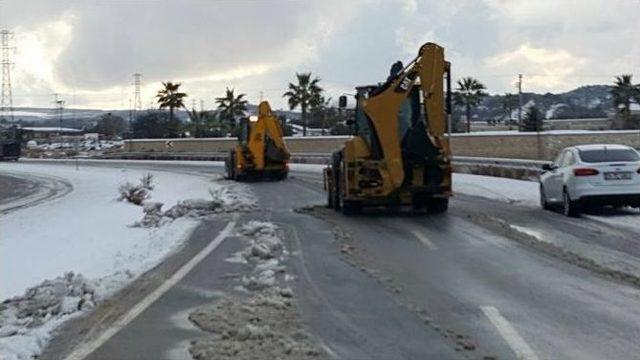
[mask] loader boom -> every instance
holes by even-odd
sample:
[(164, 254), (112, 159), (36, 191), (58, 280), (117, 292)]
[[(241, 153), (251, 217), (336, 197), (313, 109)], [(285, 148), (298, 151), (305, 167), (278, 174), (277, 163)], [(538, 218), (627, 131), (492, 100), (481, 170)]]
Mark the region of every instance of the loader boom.
[(431, 43), (422, 46), (417, 57), (392, 79), (390, 83), (381, 86), (386, 87), (383, 91), (368, 99), (363, 99), (360, 105), (373, 124), (382, 150), (382, 154), (391, 175), (392, 187), (387, 190), (390, 192), (400, 187), (404, 180), (403, 158), (401, 147), (401, 136), (398, 132), (397, 118), (401, 107), (409, 95), (415, 84), (419, 79), (422, 91), (424, 112), (427, 122), (428, 137), (435, 147), (442, 149), (444, 153), (450, 153), (448, 141), (444, 136), (446, 120), (444, 110), (444, 103), (443, 76), (449, 69), (449, 64), (444, 62), (444, 48)]

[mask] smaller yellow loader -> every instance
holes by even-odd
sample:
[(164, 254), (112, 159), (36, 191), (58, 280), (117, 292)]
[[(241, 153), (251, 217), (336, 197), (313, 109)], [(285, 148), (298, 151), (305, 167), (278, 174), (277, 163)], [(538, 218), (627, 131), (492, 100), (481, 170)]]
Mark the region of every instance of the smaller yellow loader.
[(226, 160), (226, 175), (228, 179), (240, 181), (244, 180), (268, 178), (282, 180), (288, 176), (288, 163), (290, 155), (283, 138), (283, 132), (278, 119), (273, 113), (267, 101), (262, 101), (258, 107), (258, 116), (242, 120), (239, 125), (241, 130), (238, 136), (239, 143), (231, 150)]

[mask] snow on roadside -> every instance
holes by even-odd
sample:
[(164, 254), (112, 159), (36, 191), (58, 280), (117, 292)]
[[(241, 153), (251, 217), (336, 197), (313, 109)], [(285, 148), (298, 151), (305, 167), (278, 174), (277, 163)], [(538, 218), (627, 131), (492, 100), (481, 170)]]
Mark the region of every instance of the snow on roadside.
[[(509, 203), (516, 205), (539, 208), (539, 185), (537, 182), (486, 176), (465, 174), (453, 174), (453, 185), (454, 193), (461, 193)], [(622, 227), (634, 230), (640, 229), (640, 209), (628, 208), (618, 210), (594, 212), (582, 214), (583, 218), (608, 224), (617, 227)]]
[[(134, 182), (149, 171), (82, 166), (77, 171), (74, 166), (0, 163), (0, 171), (23, 176), (52, 176), (68, 180), (75, 188), (68, 195), (39, 205), (14, 211), (0, 217), (0, 299), (10, 298), (0, 305), (0, 353), (10, 359), (30, 358), (40, 352), (50, 337), (51, 331), (65, 321), (109, 296), (140, 274), (154, 266), (183, 243), (199, 223), (194, 216), (179, 217), (156, 228), (131, 227), (144, 214), (141, 207), (117, 200), (117, 189), (123, 182)], [(246, 189), (224, 190), (228, 185), (205, 177), (152, 170), (155, 185), (150, 201), (173, 205), (184, 199), (207, 199), (233, 209), (252, 209), (256, 204)]]
[(539, 186), (537, 182), (528, 181), (486, 176), (454, 173), (453, 176), (453, 187), (454, 193), (461, 193), (509, 203), (516, 205), (535, 207), (539, 207)]

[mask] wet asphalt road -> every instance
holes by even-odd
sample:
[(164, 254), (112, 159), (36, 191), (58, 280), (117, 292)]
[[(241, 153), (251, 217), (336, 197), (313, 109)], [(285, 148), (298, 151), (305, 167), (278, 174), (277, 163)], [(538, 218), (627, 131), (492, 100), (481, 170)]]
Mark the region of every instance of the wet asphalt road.
[[(263, 219), (277, 223), (285, 230), (287, 244), (293, 254), (289, 261), (289, 270), (296, 278), (293, 284), (306, 320), (311, 330), (339, 359), (444, 359), (453, 358), (492, 359), (633, 359), (640, 354), (640, 293), (638, 288), (606, 278), (511, 240), (505, 235), (482, 227), (475, 219), (480, 216), (494, 216), (512, 223), (535, 227), (548, 236), (579, 241), (638, 255), (637, 234), (582, 219), (566, 219), (557, 214), (468, 196), (456, 196), (447, 215), (397, 215), (377, 213), (347, 218), (324, 210), (317, 210), (317, 216), (292, 211), (300, 207), (325, 203), (319, 174), (294, 171), (292, 178), (284, 182), (249, 183), (260, 199), (261, 211), (242, 215), (237, 224), (253, 219)], [(235, 265), (222, 261), (241, 246), (230, 237), (177, 285), (89, 357), (93, 359), (134, 358), (138, 359), (185, 358), (188, 341), (199, 334), (185, 319), (189, 309), (214, 299), (230, 289), (230, 282), (223, 275), (236, 272)], [(194, 251), (206, 244), (224, 224), (225, 218), (204, 223), (186, 246)], [(159, 164), (139, 167), (193, 172), (207, 176), (223, 169)], [(64, 340), (54, 341), (48, 359), (65, 352)], [(350, 235), (345, 239), (335, 239), (331, 229), (338, 229)], [(351, 249), (347, 257), (340, 250), (346, 243)]]

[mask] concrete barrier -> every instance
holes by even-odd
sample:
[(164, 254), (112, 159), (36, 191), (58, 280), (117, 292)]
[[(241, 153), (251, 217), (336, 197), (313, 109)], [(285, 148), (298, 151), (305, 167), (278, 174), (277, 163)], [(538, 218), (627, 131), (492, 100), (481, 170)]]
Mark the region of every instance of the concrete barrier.
[[(552, 160), (564, 147), (580, 144), (607, 143), (625, 144), (640, 149), (640, 130), (626, 131), (556, 131), (536, 133), (498, 132), (473, 133), (469, 134), (453, 134), (451, 141), (452, 152), (457, 156), (492, 158), (513, 158), (537, 160)], [(180, 153), (224, 153), (233, 147), (237, 140), (233, 138), (214, 138), (192, 139), (149, 139), (129, 140), (125, 141), (124, 152), (137, 153), (141, 152)], [(328, 136), (326, 137), (289, 137), (285, 138), (287, 145), (292, 153), (301, 154), (328, 154), (340, 148), (348, 136)]]
[(584, 144), (596, 144), (600, 143), (611, 144), (623, 144), (636, 148), (640, 148), (640, 131), (634, 130), (626, 131), (552, 131), (536, 133), (517, 133), (493, 132), (462, 134), (454, 134), (451, 141), (453, 155), (473, 157), (504, 158), (512, 158), (538, 160), (553, 160), (562, 149), (569, 146)]

